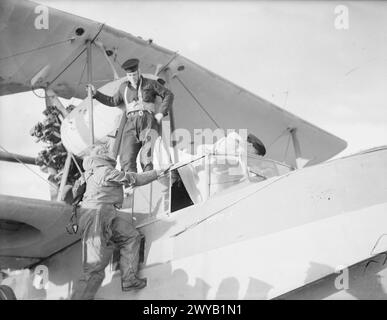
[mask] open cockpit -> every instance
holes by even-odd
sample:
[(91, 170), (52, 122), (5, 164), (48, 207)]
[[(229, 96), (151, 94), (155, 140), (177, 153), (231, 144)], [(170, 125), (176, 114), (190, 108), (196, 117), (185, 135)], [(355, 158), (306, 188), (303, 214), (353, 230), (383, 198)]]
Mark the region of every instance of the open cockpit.
[[(124, 208), (130, 212), (135, 220), (137, 226), (145, 225), (164, 216), (168, 216), (173, 213), (193, 205), (199, 204), (221, 193), (230, 192), (251, 183), (257, 183), (289, 172), (294, 169), (287, 164), (265, 158), (249, 152), (242, 145), (238, 144), (241, 140), (239, 135), (233, 134), (220, 139), (214, 145), (203, 145), (198, 152), (194, 155), (178, 150), (179, 161), (171, 167), (167, 174), (150, 184), (132, 189), (126, 194)], [(159, 153), (155, 152), (155, 157), (160, 157)], [(154, 163), (157, 167), (157, 159)]]

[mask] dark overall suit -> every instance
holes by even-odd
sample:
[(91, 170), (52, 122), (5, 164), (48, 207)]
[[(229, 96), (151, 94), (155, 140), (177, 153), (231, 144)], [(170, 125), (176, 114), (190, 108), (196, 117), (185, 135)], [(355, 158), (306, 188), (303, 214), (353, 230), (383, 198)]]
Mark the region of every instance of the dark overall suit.
[(86, 190), (82, 203), (83, 212), (79, 222), (82, 238), (83, 273), (75, 289), (72, 299), (93, 299), (105, 276), (105, 269), (111, 258), (115, 247), (120, 249), (120, 269), (123, 288), (137, 276), (141, 236), (125, 213), (120, 212), (115, 209), (121, 207), (123, 200), (123, 185), (130, 186), (137, 186), (149, 183), (157, 178), (157, 172), (154, 170), (140, 174), (115, 170), (116, 161), (107, 156), (101, 155), (94, 155), (84, 159), (83, 165), (85, 170)]
[(137, 90), (127, 81), (123, 82), (114, 96), (107, 96), (97, 91), (93, 98), (108, 106), (117, 106), (125, 102), (127, 120), (123, 132), (120, 148), (120, 161), (121, 169), (125, 171), (137, 172), (136, 158), (141, 148), (140, 160), (143, 171), (153, 170), (152, 157), (153, 146), (158, 134), (158, 124), (154, 117), (155, 111), (155, 107), (154, 103), (157, 96), (161, 97), (162, 101), (159, 112), (166, 116), (173, 102), (174, 97), (173, 93), (158, 82), (158, 81), (140, 76)]

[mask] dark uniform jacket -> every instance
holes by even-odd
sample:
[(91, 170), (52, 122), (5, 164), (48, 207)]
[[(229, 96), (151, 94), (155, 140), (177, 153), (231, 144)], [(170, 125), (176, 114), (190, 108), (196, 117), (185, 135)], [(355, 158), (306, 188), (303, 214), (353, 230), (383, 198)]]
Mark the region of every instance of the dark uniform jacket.
[[(174, 97), (173, 93), (158, 82), (158, 81), (140, 76), (142, 82), (141, 87), (141, 91), (143, 102), (148, 103), (154, 103), (157, 96), (161, 97), (162, 101), (159, 112), (166, 116), (168, 115), (168, 112), (173, 102)], [(117, 106), (124, 102), (125, 87), (128, 87), (127, 94), (127, 102), (138, 101), (139, 99), (138, 95), (138, 91), (131, 85), (129, 81), (126, 81), (121, 84), (117, 93), (112, 96), (108, 96), (101, 93), (97, 91), (94, 98), (100, 102), (108, 106)]]

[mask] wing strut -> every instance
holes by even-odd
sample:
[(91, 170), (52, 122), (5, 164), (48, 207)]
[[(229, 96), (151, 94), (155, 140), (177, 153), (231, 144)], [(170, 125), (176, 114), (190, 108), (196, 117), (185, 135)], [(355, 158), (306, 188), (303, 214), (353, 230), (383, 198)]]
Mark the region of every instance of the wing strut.
[(65, 192), (65, 188), (68, 177), (68, 175), (70, 170), (71, 160), (71, 154), (72, 153), (68, 152), (64, 167), (61, 182), (59, 188), (58, 196), (57, 201), (62, 201), (64, 200)]
[[(104, 24), (102, 24), (98, 32), (94, 38), (90, 40), (88, 40), (86, 45), (87, 47), (87, 66), (88, 80), (88, 84), (92, 84), (92, 48), (91, 46), (99, 34), (102, 30), (104, 26)], [(89, 85), (88, 90), (88, 98), (90, 102), (89, 107), (89, 117), (90, 133), (90, 137), (91, 145), (94, 145), (94, 127), (93, 106), (93, 100), (91, 87)]]
[[(81, 175), (82, 175), (82, 171), (77, 162), (73, 154), (69, 150), (65, 150), (67, 151), (67, 156), (63, 170), (61, 181), (59, 187), (57, 198), (57, 201), (63, 201), (65, 196), (65, 188), (68, 178), (69, 171), (72, 159)], [(51, 89), (46, 89), (46, 106), (51, 105), (56, 106), (54, 107), (60, 111), (59, 117), (61, 121), (68, 115), (68, 112), (61, 102), (58, 98), (55, 92)]]
[[(89, 119), (90, 133), (90, 137), (91, 145), (94, 145), (94, 126), (93, 107), (93, 103), (92, 90), (90, 86), (88, 86), (88, 90), (89, 108)], [(91, 45), (91, 41), (87, 41), (87, 66), (88, 80), (88, 84), (92, 84), (92, 56)]]
[(293, 128), (290, 130), (291, 138), (292, 140), (295, 153), (295, 162), (294, 167), (298, 168), (302, 168), (303, 165), (302, 164), (300, 160), (302, 155), (299, 141), (296, 132), (297, 134), (297, 128)]
[[(175, 126), (175, 120), (173, 110), (173, 104), (170, 108), (169, 112), (170, 124), (170, 132), (169, 136), (170, 140), (170, 144), (167, 144), (166, 149), (169, 156), (171, 162), (172, 162), (172, 158), (169, 151), (169, 145), (171, 145), (173, 149), (174, 161), (175, 163), (180, 161), (179, 160), (179, 159), (174, 136), (176, 127)], [(172, 60), (171, 60), (164, 66), (157, 65), (156, 72), (155, 70), (155, 75), (158, 76), (159, 74), (164, 73), (166, 82), (170, 87), (170, 75), (166, 67), (177, 55), (175, 55)], [(165, 142), (163, 132), (161, 132), (161, 133), (162, 140), (164, 144), (165, 146)]]

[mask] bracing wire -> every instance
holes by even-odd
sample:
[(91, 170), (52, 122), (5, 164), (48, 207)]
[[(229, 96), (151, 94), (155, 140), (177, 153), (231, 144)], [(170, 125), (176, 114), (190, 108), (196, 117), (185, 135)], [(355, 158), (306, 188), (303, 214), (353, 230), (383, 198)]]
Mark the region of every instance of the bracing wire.
[[(183, 87), (191, 96), (195, 101), (197, 104), (206, 114), (216, 126), (217, 128), (221, 128), (219, 124), (217, 122), (206, 109), (197, 98), (193, 93), (184, 83), (177, 75), (175, 77)], [(273, 140), (273, 142), (271, 142), (267, 148), (268, 149), (275, 143), (285, 134), (288, 132), (289, 132), (289, 128), (286, 128), (286, 129), (282, 131), (280, 135)], [(286, 154), (289, 146), (290, 141), (290, 137), (289, 139), (288, 144), (286, 151)]]
[[(85, 44), (85, 46), (78, 55), (76, 55), (72, 61), (54, 78), (48, 85), (49, 86), (57, 80), (72, 64), (87, 50), (87, 46)], [(92, 44), (101, 32), (104, 26), (102, 23), (98, 31), (91, 41)]]
[(81, 169), (74, 156), (73, 153), (70, 153), (71, 157), (75, 164), (80, 174), (83, 175), (83, 171)]
[(83, 67), (79, 81), (77, 85), (77, 88), (81, 83), (82, 79), (87, 65), (87, 59), (86, 59)]
[(49, 86), (57, 80), (71, 65), (87, 50), (87, 47), (86, 47), (69, 63), (52, 81), (47, 85)]
[(175, 77), (183, 87), (191, 96), (200, 108), (204, 111), (211, 121), (215, 124), (217, 128), (221, 128), (219, 124), (217, 122), (206, 109), (200, 102), (192, 92), (184, 83), (177, 75)]
[(73, 41), (75, 38), (73, 37), (68, 39), (53, 43), (43, 46), (32, 49), (14, 54), (6, 57), (0, 57), (0, 61), (18, 56), (30, 53), (43, 49), (50, 47), (52, 47), (69, 41)]
[(178, 57), (178, 51), (176, 51), (172, 57), (165, 65), (161, 67), (157, 74), (158, 75), (168, 67), (172, 62), (174, 60)]
[(285, 161), (288, 151), (290, 144), (291, 137), (292, 136), (288, 135), (288, 139), (287, 144), (284, 155), (282, 161), (283, 162)]
[(281, 132), (279, 136), (278, 136), (268, 145), (267, 149), (268, 149), (278, 141), (285, 133), (289, 132), (289, 128), (287, 128)]
[(57, 189), (57, 186), (53, 184), (49, 181), (43, 177), (38, 173), (34, 170), (29, 167), (23, 162), (13, 154), (11, 153), (2, 146), (0, 144), (0, 148), (10, 155), (11, 156), (17, 161), (24, 166), (33, 173), (41, 179), (52, 187), (56, 189)]

